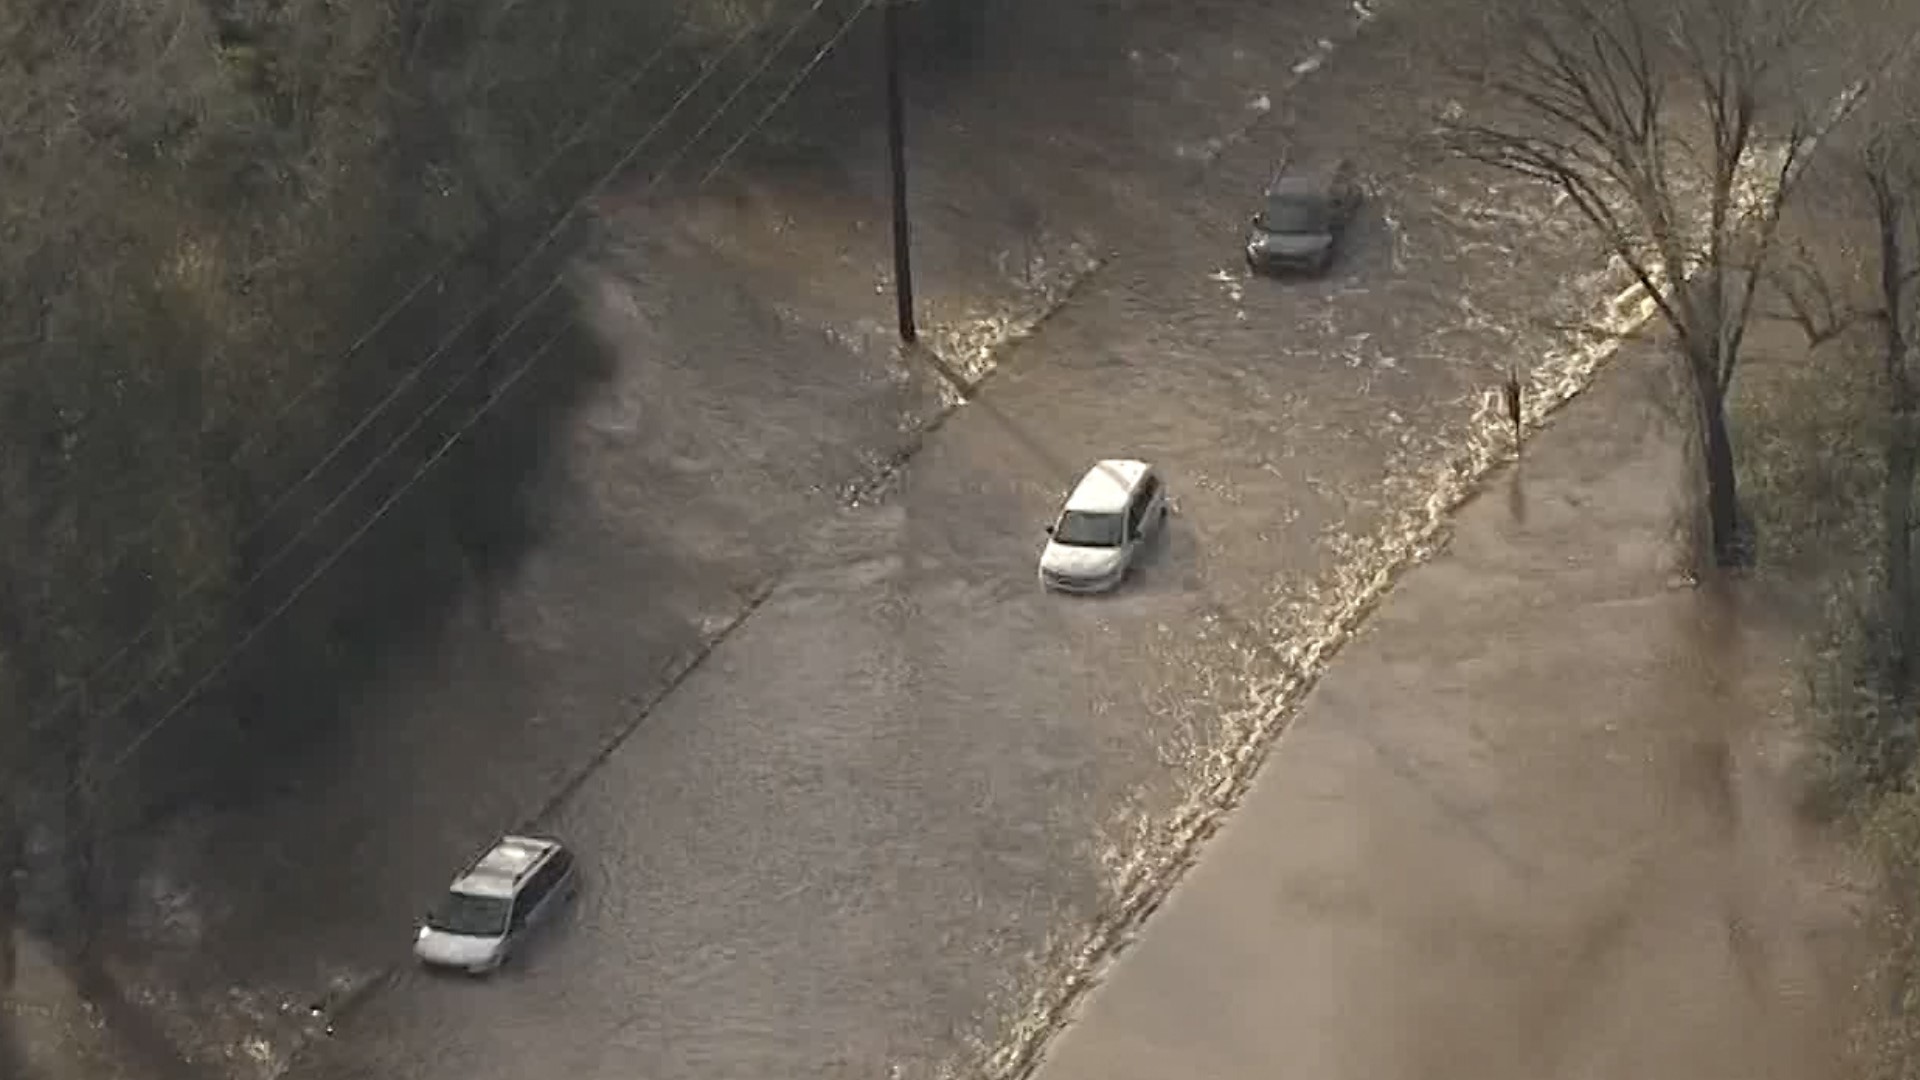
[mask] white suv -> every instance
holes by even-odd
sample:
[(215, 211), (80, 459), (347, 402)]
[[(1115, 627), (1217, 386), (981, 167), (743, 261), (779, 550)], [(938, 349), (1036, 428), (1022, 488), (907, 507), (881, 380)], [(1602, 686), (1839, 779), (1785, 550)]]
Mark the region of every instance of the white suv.
[(573, 854), (556, 840), (509, 835), (498, 841), (453, 882), (447, 893), (419, 925), (413, 950), (417, 958), (428, 965), (485, 974), (498, 969), (529, 931), (549, 918), (576, 893), (577, 882)]
[(1118, 585), (1142, 548), (1163, 525), (1168, 512), (1166, 492), (1155, 470), (1143, 461), (1111, 458), (1096, 463), (1075, 487), (1057, 521), (1046, 529), (1050, 538), (1040, 558), (1039, 577), (1043, 589), (1085, 593), (1107, 591)]

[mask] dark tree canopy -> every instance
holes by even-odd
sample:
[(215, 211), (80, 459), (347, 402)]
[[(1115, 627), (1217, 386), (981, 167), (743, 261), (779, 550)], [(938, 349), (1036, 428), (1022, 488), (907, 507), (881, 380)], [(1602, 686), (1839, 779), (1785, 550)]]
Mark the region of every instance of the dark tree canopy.
[[(556, 1), (164, 0), (143, 4), (29, 0), (0, 6), (0, 548), (0, 987), (8, 975), (22, 830), (57, 826), (70, 859), (72, 926), (50, 928), (82, 962), (114, 858), (109, 842), (160, 810), (256, 775), (335, 723), (334, 703), (377, 658), (380, 643), (498, 561), (526, 526), (513, 498), (538, 426), (498, 424), (465, 444), (285, 616), (269, 620), (294, 586), (342, 544), (488, 391), (480, 379), (436, 413), (425, 409), (510, 323), (510, 314), (565, 263), (571, 232), (512, 283), (507, 276), (581, 195), (710, 65), (715, 74), (632, 167), (654, 169), (790, 29), (794, 34), (756, 86), (779, 86), (861, 5), (861, 0)], [(756, 89), (685, 165), (742, 136), (768, 95)], [(958, 41), (978, 26), (970, 4), (931, 2), (925, 24)], [(571, 316), (563, 288), (528, 332)], [(420, 369), (440, 341), (451, 359)], [(548, 364), (585, 372), (589, 357)]]

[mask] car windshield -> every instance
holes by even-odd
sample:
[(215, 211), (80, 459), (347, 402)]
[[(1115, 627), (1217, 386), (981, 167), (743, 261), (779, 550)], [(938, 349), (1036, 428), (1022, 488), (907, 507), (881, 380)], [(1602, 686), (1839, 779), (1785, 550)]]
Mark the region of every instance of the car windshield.
[(427, 925), (434, 930), (452, 934), (493, 937), (505, 934), (510, 912), (510, 902), (504, 898), (475, 896), (451, 891), (428, 916)]
[(1270, 232), (1289, 234), (1313, 234), (1325, 232), (1330, 215), (1327, 200), (1320, 196), (1301, 193), (1269, 194), (1257, 222), (1260, 228)]
[(1116, 513), (1091, 513), (1079, 511), (1067, 511), (1061, 518), (1054, 531), (1053, 540), (1057, 543), (1073, 546), (1096, 547), (1119, 547), (1124, 540), (1124, 516)]

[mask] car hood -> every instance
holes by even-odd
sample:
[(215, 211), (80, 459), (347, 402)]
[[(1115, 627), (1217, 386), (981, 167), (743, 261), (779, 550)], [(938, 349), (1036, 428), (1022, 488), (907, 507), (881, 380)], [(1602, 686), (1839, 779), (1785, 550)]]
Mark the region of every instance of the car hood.
[(418, 934), (414, 948), (416, 956), (431, 963), (452, 966), (471, 966), (484, 964), (493, 960), (503, 943), (503, 938), (449, 933), (424, 927)]
[(1249, 248), (1270, 254), (1295, 256), (1314, 255), (1327, 248), (1332, 242), (1331, 233), (1275, 233), (1255, 230), (1247, 241)]
[(1042, 553), (1041, 567), (1044, 571), (1072, 578), (1098, 578), (1108, 576), (1119, 569), (1123, 556), (1123, 549), (1086, 547), (1049, 542)]

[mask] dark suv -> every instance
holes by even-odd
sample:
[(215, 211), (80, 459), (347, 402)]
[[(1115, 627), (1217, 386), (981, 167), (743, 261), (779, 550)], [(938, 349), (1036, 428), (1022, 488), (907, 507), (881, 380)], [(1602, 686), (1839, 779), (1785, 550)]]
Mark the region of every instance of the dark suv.
[(1331, 267), (1341, 237), (1356, 214), (1363, 196), (1355, 167), (1343, 158), (1324, 163), (1283, 170), (1265, 193), (1261, 210), (1253, 217), (1244, 252), (1249, 267), (1257, 273), (1303, 272), (1320, 273)]

